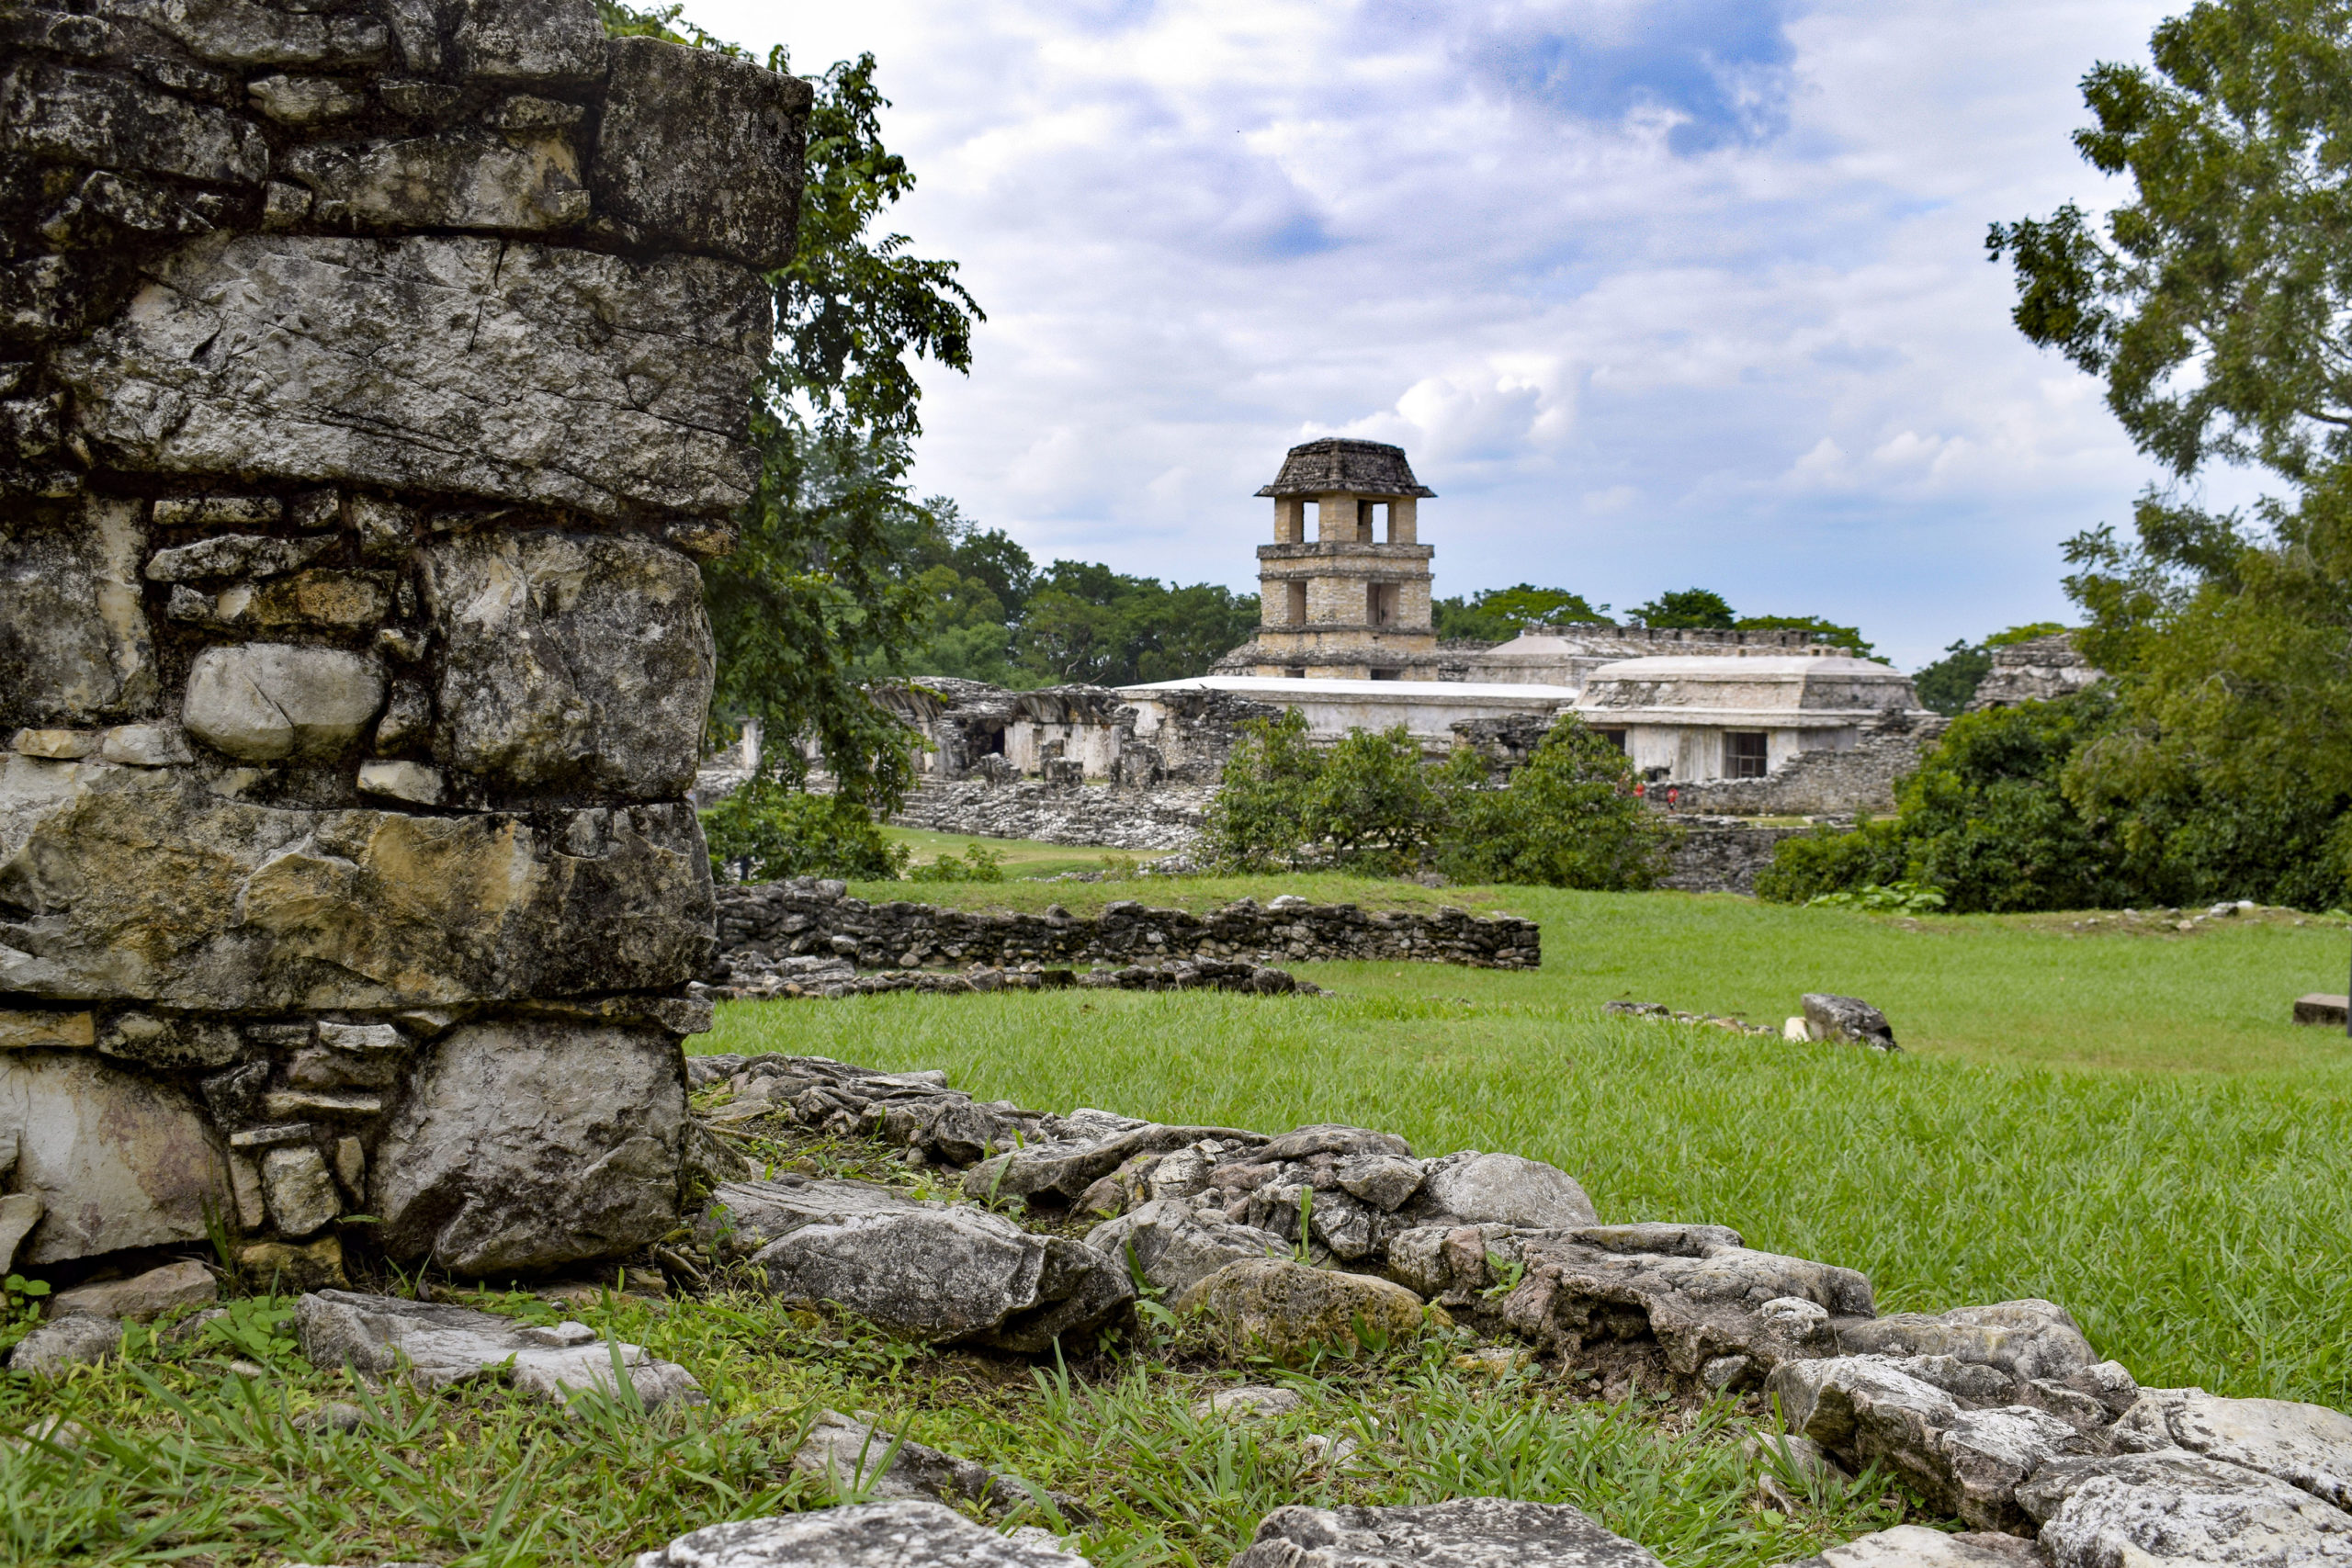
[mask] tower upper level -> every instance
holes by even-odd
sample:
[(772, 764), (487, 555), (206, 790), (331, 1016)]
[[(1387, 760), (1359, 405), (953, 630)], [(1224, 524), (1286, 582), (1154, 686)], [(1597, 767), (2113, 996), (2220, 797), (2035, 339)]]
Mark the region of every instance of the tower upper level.
[(1306, 544), (1308, 514), (1316, 517), (1316, 542), (1326, 544), (1416, 544), (1418, 500), (1436, 494), (1416, 479), (1401, 446), (1368, 441), (1327, 436), (1289, 449), (1276, 479), (1255, 493), (1275, 501), (1275, 544)]

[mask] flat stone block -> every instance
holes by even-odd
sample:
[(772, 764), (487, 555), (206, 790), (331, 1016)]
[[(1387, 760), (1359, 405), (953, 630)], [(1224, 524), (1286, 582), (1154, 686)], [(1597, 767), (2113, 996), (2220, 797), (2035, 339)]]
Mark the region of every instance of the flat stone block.
[(714, 652), (696, 565), (683, 554), (641, 540), (540, 532), (522, 536), (479, 534), (435, 542), (424, 555), (425, 605), (445, 642), (433, 755), (446, 767), (481, 778), (503, 795), (630, 800), (677, 799), (693, 787), (714, 671)]
[(230, 1195), (226, 1168), (210, 1128), (193, 1100), (180, 1090), (86, 1055), (45, 1054), (0, 1057), (0, 1144), (13, 1138), (18, 1150), (15, 1187), (40, 1199), (46, 1211), (19, 1262), (50, 1263), (130, 1247), (184, 1243), (205, 1239), (204, 1210), (222, 1207)]
[(102, 742), (101, 735), (91, 731), (68, 729), (19, 729), (12, 739), (11, 749), (22, 755), (58, 760), (72, 760), (89, 756), (97, 751)]
[(2292, 1022), (2301, 1025), (2329, 1026), (2343, 1030), (2347, 1024), (2347, 1009), (2352, 1007), (2352, 999), (2346, 996), (2314, 993), (2299, 998), (2293, 1005)]
[(649, 38), (616, 39), (609, 44), (610, 75), (593, 179), (600, 209), (636, 228), (655, 243), (727, 257), (763, 270), (783, 266), (793, 254), (800, 193), (805, 120), (813, 95), (808, 83), (763, 69), (752, 62)]
[(440, 805), (447, 793), (446, 783), (438, 770), (413, 761), (373, 761), (361, 764), (356, 780), (360, 793), (422, 805)]
[(18, 908), (0, 919), (0, 990), (67, 1000), (118, 998), (181, 1009), (257, 1012), (382, 1009), (677, 988), (708, 968), (713, 893), (699, 825), (689, 804), (513, 816), (416, 817), (369, 809), (290, 810), (220, 798), (183, 772), (125, 769), (0, 756), (0, 873)]
[(109, 498), (14, 504), (0, 521), (0, 726), (76, 726), (151, 714), (159, 695), (154, 652), (139, 582), (146, 536), (139, 503)]
[(56, 1048), (87, 1048), (96, 1044), (95, 1015), (87, 1011), (69, 1012), (20, 1010), (0, 1010), (0, 1049)]
[(381, 241), (266, 234), (207, 237), (157, 262), (124, 312), (57, 355), (55, 374), (72, 389), (79, 430), (116, 462), (130, 469), (190, 474), (243, 472), (262, 451), (277, 475), (561, 505), (616, 519), (672, 513), (724, 516), (748, 500), (754, 471), (747, 421), (773, 320), (769, 291), (761, 277), (734, 264), (695, 257), (644, 261), (481, 237), (413, 237)]

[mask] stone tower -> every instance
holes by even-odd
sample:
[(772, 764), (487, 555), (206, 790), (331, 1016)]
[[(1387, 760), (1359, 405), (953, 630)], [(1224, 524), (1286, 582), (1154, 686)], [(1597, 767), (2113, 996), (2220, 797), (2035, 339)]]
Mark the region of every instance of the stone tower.
[[(1255, 493), (1274, 501), (1274, 543), (1259, 547), (1262, 610), (1251, 673), (1265, 675), (1397, 680), (1436, 650), (1430, 600), (1432, 548), (1417, 540), (1417, 502), (1435, 493), (1418, 482), (1400, 446), (1366, 441), (1327, 437), (1291, 448), (1275, 480)], [(1311, 514), (1315, 537), (1306, 537)]]

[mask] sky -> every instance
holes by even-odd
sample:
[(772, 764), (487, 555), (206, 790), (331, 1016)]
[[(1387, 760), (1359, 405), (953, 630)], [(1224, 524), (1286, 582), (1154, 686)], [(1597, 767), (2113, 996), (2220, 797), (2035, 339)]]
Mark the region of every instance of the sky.
[(2011, 279), (1983, 250), (1987, 223), (2122, 197), (2074, 153), (2081, 75), (2098, 60), (2143, 60), (2150, 28), (2179, 5), (2121, 0), (687, 0), (692, 20), (754, 49), (783, 41), (803, 74), (864, 50), (878, 57), (886, 139), (921, 182), (889, 217), (919, 254), (954, 258), (985, 312), (968, 378), (928, 366), (915, 484), (1047, 558), (1102, 559), (1121, 571), (1255, 590), (1254, 546), (1272, 539), (1272, 502), (1253, 498), (1294, 443), (1332, 434), (1399, 443), (1436, 496), (1419, 513), (1441, 596), (1532, 581), (1625, 611), (1668, 589), (1712, 587), (1743, 614), (1816, 615), (1852, 625), (1906, 670), (2007, 625), (2068, 618), (2061, 544), (2086, 527), (2128, 522), (2132, 497), (2159, 473), (2133, 450), (2091, 380), (2022, 340), (2009, 321)]

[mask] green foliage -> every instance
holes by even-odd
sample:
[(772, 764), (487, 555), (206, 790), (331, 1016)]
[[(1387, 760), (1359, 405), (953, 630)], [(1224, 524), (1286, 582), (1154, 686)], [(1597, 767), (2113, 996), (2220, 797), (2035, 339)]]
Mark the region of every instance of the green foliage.
[(1649, 627), (1667, 628), (1732, 629), (1736, 617), (1725, 598), (1712, 591), (1695, 588), (1661, 592), (1656, 599), (1629, 612), (1637, 624)]
[(2152, 67), (2101, 62), (2083, 78), (2084, 98), (2098, 123), (2075, 133), (2075, 148), (2101, 174), (2131, 181), (2131, 197), (2109, 213), (2103, 237), (2082, 209), (2069, 202), (2050, 218), (1992, 225), (1985, 243), (1993, 259), (2009, 257), (2016, 272), (2018, 329), (2108, 383), (2108, 402), (2139, 446), (2186, 477), (2211, 457), (2254, 462), (2299, 481), (2324, 462), (2352, 457), (2352, 364), (2342, 352), (2341, 326), (2352, 306), (2352, 6), (2346, 0), (2200, 0), (2151, 35)]
[(1634, 777), (1623, 755), (1572, 716), (1563, 717), (1508, 785), (1495, 784), (1477, 754), (1462, 750), (1432, 769), (1402, 725), (1382, 732), (1356, 730), (1328, 750), (1309, 745), (1305, 717), (1295, 711), (1245, 726), (1208, 814), (1203, 848), (1221, 868), (1247, 870), (1319, 863), (1375, 874), (1396, 874), (1431, 864), (1457, 880), (1592, 887), (1647, 887), (1662, 874), (1676, 835), (1633, 795)]
[(1635, 776), (1626, 756), (1574, 715), (1565, 715), (1506, 785), (1491, 784), (1483, 760), (1468, 750), (1455, 752), (1443, 770), (1446, 820), (1435, 860), (1440, 870), (1455, 881), (1630, 890), (1650, 888), (1665, 871), (1679, 833), (1634, 795)]
[(1805, 835), (1785, 839), (1776, 848), (1771, 863), (1758, 873), (1755, 886), (1757, 897), (1770, 903), (1809, 904), (1846, 890), (1899, 883), (1907, 879), (1908, 859), (1906, 841), (1894, 818), (1883, 818), (1847, 832), (1823, 826)]
[(1434, 601), (1431, 607), (1434, 629), (1440, 639), (1498, 642), (1516, 637), (1527, 626), (1603, 621), (1609, 605), (1594, 606), (1581, 595), (1564, 589), (1539, 588), (1524, 582), (1506, 589), (1487, 591), (1466, 598), (1456, 596)]
[(1869, 882), (1857, 889), (1823, 894), (1807, 901), (1809, 906), (1856, 909), (1866, 912), (1918, 915), (1938, 912), (1949, 903), (1941, 891), (1909, 881), (1900, 881), (1889, 886)]
[(1275, 718), (1245, 723), (1222, 771), (1220, 789), (1205, 814), (1202, 843), (1207, 855), (1221, 865), (1245, 871), (1295, 866), (1308, 848), (1310, 799), (1323, 763), (1308, 740), (1305, 714), (1293, 708)]
[(1818, 616), (1757, 615), (1737, 617), (1732, 625), (1736, 630), (1799, 630), (1812, 633), (1815, 644), (1848, 649), (1859, 657), (1869, 658), (1874, 651), (1874, 646), (1861, 636), (1858, 627), (1838, 624)]
[(970, 842), (961, 857), (952, 853), (943, 853), (929, 863), (912, 866), (906, 874), (908, 880), (922, 883), (976, 882), (980, 883), (1001, 883), (1006, 880), (1003, 869), (1003, 857), (977, 842)]
[(715, 879), (725, 881), (766, 882), (801, 874), (865, 880), (897, 877), (905, 866), (909, 852), (885, 839), (866, 807), (847, 796), (805, 793), (771, 775), (750, 780), (715, 806), (700, 812)]

